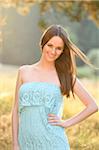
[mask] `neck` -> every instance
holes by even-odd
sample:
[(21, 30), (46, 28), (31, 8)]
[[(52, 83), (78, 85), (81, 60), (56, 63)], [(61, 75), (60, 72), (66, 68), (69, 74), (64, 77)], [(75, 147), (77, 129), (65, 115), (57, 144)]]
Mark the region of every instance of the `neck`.
[(38, 65), (42, 70), (42, 68), (47, 71), (54, 70), (55, 70), (55, 66), (54, 62), (49, 62), (44, 59), (41, 58), (38, 63)]

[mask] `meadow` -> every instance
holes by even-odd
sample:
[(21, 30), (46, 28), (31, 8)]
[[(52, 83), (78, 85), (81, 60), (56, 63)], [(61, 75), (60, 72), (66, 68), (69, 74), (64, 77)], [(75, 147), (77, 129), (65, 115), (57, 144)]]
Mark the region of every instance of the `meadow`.
[[(11, 119), (12, 108), (14, 101), (14, 96), (15, 88), (17, 73), (17, 68), (13, 70), (12, 71), (8, 69), (0, 72), (0, 150), (11, 150), (12, 144)], [(70, 127), (66, 129), (66, 133), (68, 137), (71, 148), (71, 150), (99, 150), (99, 120), (98, 118), (99, 112), (96, 113), (89, 117), (85, 120), (76, 125)], [(63, 119), (66, 119), (71, 117), (85, 108), (85, 107), (77, 97), (74, 100), (72, 96), (71, 97), (70, 99), (66, 99), (64, 96), (64, 102)], [(83, 78), (85, 79), (81, 79), (82, 81), (82, 82), (91, 94), (95, 97), (96, 101), (96, 102), (99, 106), (99, 80), (90, 80)]]

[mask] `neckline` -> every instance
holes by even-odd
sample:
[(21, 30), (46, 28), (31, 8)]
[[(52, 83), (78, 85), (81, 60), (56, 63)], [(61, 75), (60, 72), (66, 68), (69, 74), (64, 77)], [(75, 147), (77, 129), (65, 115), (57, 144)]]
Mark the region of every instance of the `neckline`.
[(60, 88), (61, 87), (57, 85), (57, 84), (45, 81), (44, 82), (42, 81), (32, 81), (30, 82), (26, 82), (22, 83), (20, 87), (19, 88), (19, 89), (25, 85), (32, 84), (38, 84), (38, 83), (42, 84), (46, 84), (57, 87), (59, 90)]

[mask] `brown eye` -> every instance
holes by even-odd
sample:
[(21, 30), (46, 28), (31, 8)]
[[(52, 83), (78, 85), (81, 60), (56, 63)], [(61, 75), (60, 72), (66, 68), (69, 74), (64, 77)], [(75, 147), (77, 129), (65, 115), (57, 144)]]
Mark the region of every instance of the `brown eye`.
[(52, 48), (53, 46), (51, 44), (47, 44), (48, 47)]
[(58, 50), (63, 50), (60, 48), (58, 48)]
[(62, 49), (63, 48), (59, 47), (56, 49), (62, 51)]

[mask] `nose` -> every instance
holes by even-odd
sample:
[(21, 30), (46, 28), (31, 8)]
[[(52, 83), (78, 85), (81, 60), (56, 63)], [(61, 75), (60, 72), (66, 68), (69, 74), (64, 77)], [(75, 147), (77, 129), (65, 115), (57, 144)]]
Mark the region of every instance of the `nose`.
[(53, 47), (51, 52), (54, 53), (52, 54), (56, 53), (56, 49), (54, 48)]

